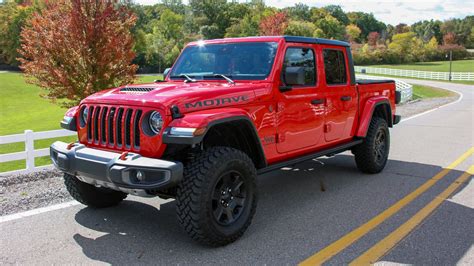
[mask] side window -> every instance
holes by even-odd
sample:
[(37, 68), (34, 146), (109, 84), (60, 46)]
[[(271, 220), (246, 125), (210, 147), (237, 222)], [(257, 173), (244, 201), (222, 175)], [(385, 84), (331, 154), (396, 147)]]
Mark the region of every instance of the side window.
[(315, 58), (313, 50), (309, 48), (295, 47), (291, 48), (287, 48), (285, 56), (282, 70), (285, 74), (288, 67), (302, 67), (304, 70), (304, 84), (301, 84), (301, 86), (315, 85), (316, 81), (315, 68)]
[(341, 84), (345, 84), (347, 81), (347, 76), (345, 60), (343, 51), (338, 50), (328, 49), (324, 49), (323, 52), (325, 72), (326, 77), (326, 81), (328, 85)]

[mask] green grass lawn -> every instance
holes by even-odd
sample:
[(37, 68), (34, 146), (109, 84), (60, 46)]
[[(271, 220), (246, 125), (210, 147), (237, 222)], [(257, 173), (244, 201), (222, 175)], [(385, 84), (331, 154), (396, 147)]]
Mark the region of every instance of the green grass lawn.
[[(368, 67), (376, 67), (385, 68), (402, 69), (424, 71), (445, 72), (449, 72), (449, 61), (436, 61), (434, 62), (420, 62), (408, 64), (392, 65), (368, 65)], [(458, 60), (452, 62), (452, 72), (474, 72), (474, 60)]]
[[(21, 74), (17, 73), (0, 73), (0, 136), (14, 134), (23, 133), (25, 129), (30, 129), (34, 131), (44, 131), (60, 129), (59, 122), (67, 109), (61, 108), (45, 99), (40, 97), (41, 89), (31, 84), (27, 84)], [(56, 140), (71, 142), (78, 139), (74, 136), (40, 140), (35, 141), (35, 149), (47, 148)], [(25, 160), (21, 160), (1, 163), (0, 164), (0, 172), (10, 171), (25, 168)], [(0, 154), (24, 151), (24, 142), (0, 145)], [(140, 76), (137, 83), (141, 83), (152, 82), (157, 79), (162, 79), (162, 75), (154, 76)], [(36, 166), (51, 164), (48, 156), (35, 158)]]
[(430, 98), (452, 97), (456, 96), (456, 93), (450, 91), (432, 87), (419, 85), (413, 85), (413, 99)]

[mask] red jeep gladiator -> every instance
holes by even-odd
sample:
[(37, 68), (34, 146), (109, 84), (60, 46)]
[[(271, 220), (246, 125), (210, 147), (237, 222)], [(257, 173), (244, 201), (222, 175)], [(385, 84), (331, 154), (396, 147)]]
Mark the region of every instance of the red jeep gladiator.
[(272, 36), (222, 39), (192, 42), (187, 45), (171, 69), (165, 71), (164, 80), (148, 84), (128, 85), (99, 92), (86, 98), (76, 107), (69, 109), (60, 125), (64, 128), (77, 131), (79, 141), (75, 143), (54, 142), (51, 147), (51, 158), (55, 166), (64, 172), (65, 185), (73, 198), (87, 206), (99, 208), (116, 205), (129, 194), (147, 197), (175, 198), (177, 217), (184, 230), (195, 240), (211, 246), (220, 246), (233, 242), (243, 234), (250, 224), (257, 207), (257, 175), (318, 157), (352, 150), (358, 168), (365, 173), (379, 173), (386, 164), (390, 146), (389, 128), (398, 123), (401, 117), (395, 114), (395, 105), (401, 99), (393, 81), (378, 81), (356, 80), (349, 44), (341, 41), (291, 36)]

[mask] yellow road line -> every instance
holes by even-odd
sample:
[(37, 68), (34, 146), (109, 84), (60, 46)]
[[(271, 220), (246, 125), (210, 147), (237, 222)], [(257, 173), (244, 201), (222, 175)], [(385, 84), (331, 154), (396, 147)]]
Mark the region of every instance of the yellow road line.
[(376, 261), (390, 250), (426, 218), (450, 196), (462, 184), (467, 181), (474, 172), (474, 165), (473, 165), (465, 172), (445, 190), (407, 221), (390, 234), (349, 264), (350, 265), (368, 265), (376, 262)]
[(314, 265), (320, 265), (328, 260), (343, 250), (372, 230), (412, 201), (435, 184), (439, 180), (449, 173), (454, 168), (474, 153), (474, 147), (471, 147), (470, 149), (441, 171), (415, 190), (384, 211), (356, 229), (352, 231), (323, 249), (308, 258), (300, 263), (301, 266)]

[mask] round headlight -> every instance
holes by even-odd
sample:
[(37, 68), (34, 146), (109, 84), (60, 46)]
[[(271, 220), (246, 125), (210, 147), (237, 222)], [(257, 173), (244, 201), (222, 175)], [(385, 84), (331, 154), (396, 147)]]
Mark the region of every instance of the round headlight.
[(160, 113), (156, 111), (155, 111), (150, 115), (149, 120), (149, 124), (150, 128), (155, 134), (159, 134), (163, 126), (163, 121), (162, 117)]
[(88, 107), (84, 107), (82, 111), (82, 123), (85, 125), (87, 123), (88, 111)]

